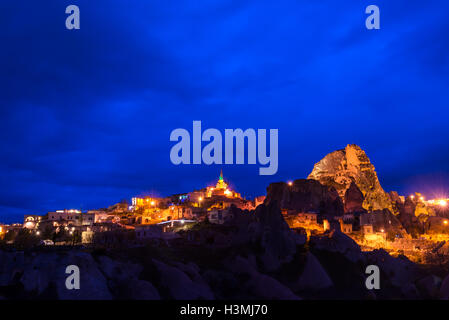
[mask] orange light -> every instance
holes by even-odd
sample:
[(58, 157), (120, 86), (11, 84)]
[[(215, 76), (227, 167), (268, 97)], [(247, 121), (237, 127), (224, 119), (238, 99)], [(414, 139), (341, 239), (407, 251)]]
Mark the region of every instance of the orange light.
[(420, 201), (424, 201), (424, 197), (422, 196), (418, 199), (420, 199)]
[(447, 222), (449, 221), (445, 220), (442, 222), (446, 225), (449, 223)]
[(413, 199), (414, 199), (414, 195), (411, 195), (410, 198)]
[(151, 201), (150, 203), (153, 207), (155, 205), (155, 201)]
[(201, 198), (200, 196), (198, 200), (201, 202), (203, 200), (202, 196)]
[(289, 181), (288, 184), (290, 186), (292, 186), (293, 182), (292, 184), (292, 181)]
[(384, 233), (384, 229), (381, 229), (381, 232)]
[(439, 200), (438, 203), (440, 206), (445, 207), (447, 206), (447, 201), (445, 200)]

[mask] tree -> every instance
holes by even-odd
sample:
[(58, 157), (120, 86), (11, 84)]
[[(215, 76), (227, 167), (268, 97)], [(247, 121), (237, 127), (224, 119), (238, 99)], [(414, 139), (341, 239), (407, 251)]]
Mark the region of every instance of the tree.
[(39, 244), (40, 240), (36, 235), (29, 230), (24, 228), (20, 230), (14, 240), (14, 246), (21, 250), (25, 249), (29, 249)]

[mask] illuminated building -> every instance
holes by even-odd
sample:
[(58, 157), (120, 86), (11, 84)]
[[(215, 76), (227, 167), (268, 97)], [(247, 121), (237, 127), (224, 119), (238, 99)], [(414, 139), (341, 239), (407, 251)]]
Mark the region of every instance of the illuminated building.
[(224, 196), (230, 198), (241, 198), (241, 195), (231, 190), (228, 185), (224, 180), (222, 171), (221, 170), (220, 175), (215, 187), (207, 187), (206, 194), (206, 198), (210, 198), (214, 196)]
[(66, 209), (62, 210), (58, 210), (54, 212), (48, 212), (47, 216), (47, 220), (54, 221), (64, 220), (69, 221), (78, 221), (80, 218), (81, 212), (80, 210), (72, 209)]
[(0, 223), (0, 239), (3, 239), (4, 236), (7, 231), (6, 227), (5, 225), (1, 225)]
[(24, 222), (23, 227), (30, 230), (35, 229), (39, 226), (39, 224), (41, 221), (42, 217), (38, 215), (25, 215), (24, 218)]

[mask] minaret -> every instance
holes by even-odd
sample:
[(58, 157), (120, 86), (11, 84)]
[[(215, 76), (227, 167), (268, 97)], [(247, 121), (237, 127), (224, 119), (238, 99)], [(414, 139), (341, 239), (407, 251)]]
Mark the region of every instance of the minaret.
[(224, 181), (222, 170), (221, 169), (219, 179), (216, 185), (216, 188), (219, 189), (225, 189), (227, 188), (227, 184)]

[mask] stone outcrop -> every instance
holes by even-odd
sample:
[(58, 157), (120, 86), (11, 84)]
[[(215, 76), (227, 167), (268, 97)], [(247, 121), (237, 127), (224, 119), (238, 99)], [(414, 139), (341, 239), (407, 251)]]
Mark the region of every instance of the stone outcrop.
[(296, 285), (299, 290), (311, 289), (312, 290), (318, 290), (326, 288), (333, 286), (333, 283), (329, 276), (317, 259), (311, 252), (307, 253), (305, 266), (303, 271), (300, 277), (295, 285)]
[(363, 208), (364, 198), (363, 194), (354, 182), (351, 182), (350, 187), (346, 190), (344, 198), (344, 209), (345, 213), (362, 213), (367, 211)]
[(374, 168), (365, 152), (359, 146), (351, 144), (346, 146), (346, 148), (332, 152), (327, 155), (320, 161), (316, 163), (308, 179), (316, 180), (327, 186), (335, 188), (342, 199), (344, 199), (346, 191), (350, 188), (351, 184), (354, 182), (358, 188), (363, 194), (364, 197), (363, 208), (369, 211), (374, 210), (389, 209), (393, 212), (392, 204), (388, 195), (381, 186)]
[(323, 250), (343, 254), (349, 261), (356, 262), (363, 261), (364, 257), (360, 248), (358, 244), (352, 239), (340, 231), (338, 230), (333, 230), (327, 234), (314, 236), (310, 237), (310, 245), (318, 250)]
[(250, 236), (260, 245), (263, 250), (263, 253), (260, 258), (263, 261), (264, 269), (268, 271), (277, 269), (281, 264), (290, 261), (296, 250), (296, 239), (295, 235), (283, 218), (279, 208), (276, 202), (272, 202), (267, 205), (262, 204), (258, 206), (255, 212), (256, 221), (250, 226)]
[(214, 295), (206, 283), (193, 281), (186, 273), (175, 267), (166, 264), (153, 258), (153, 262), (159, 275), (159, 284), (169, 292), (171, 298), (178, 300), (204, 299), (209, 300), (214, 299)]
[(296, 300), (301, 299), (293, 293), (289, 288), (285, 286), (275, 279), (266, 275), (259, 273), (255, 262), (251, 262), (251, 259), (246, 259), (240, 256), (237, 256), (231, 261), (227, 263), (226, 268), (230, 270), (234, 274), (238, 275), (240, 278), (244, 279), (240, 285), (251, 295), (259, 299), (267, 299)]
[(293, 182), (291, 186), (283, 182), (270, 184), (267, 189), (267, 196), (264, 203), (267, 204), (276, 201), (282, 209), (294, 210), (300, 212), (315, 212), (330, 216), (338, 216), (342, 215), (344, 210), (342, 201), (334, 188), (323, 185), (319, 182), (314, 180), (298, 179)]

